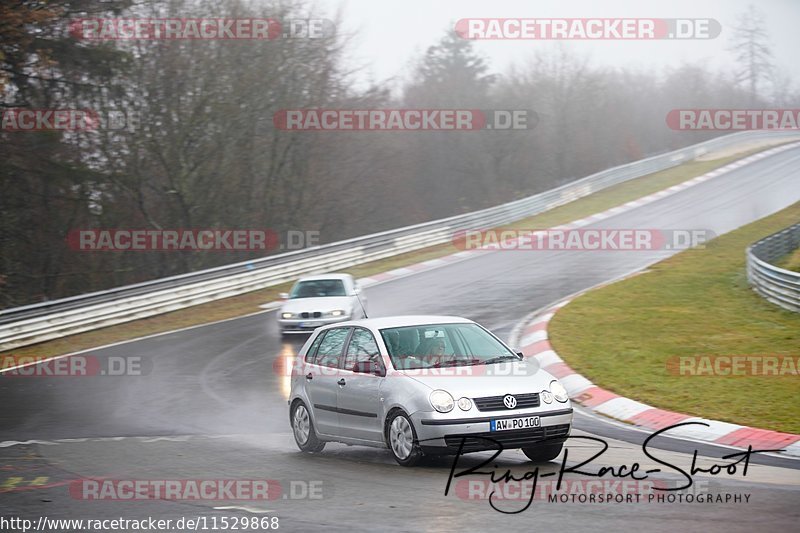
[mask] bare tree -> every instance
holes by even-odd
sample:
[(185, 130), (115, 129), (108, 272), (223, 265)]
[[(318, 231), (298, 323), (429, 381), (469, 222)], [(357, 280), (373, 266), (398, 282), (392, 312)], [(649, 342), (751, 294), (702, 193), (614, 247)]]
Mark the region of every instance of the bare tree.
[(772, 58), (768, 33), (765, 27), (763, 14), (751, 3), (747, 10), (738, 17), (738, 24), (734, 28), (731, 50), (735, 55), (738, 65), (736, 76), (737, 82), (746, 84), (749, 90), (750, 100), (750, 105), (756, 104), (760, 82), (769, 80), (773, 69)]

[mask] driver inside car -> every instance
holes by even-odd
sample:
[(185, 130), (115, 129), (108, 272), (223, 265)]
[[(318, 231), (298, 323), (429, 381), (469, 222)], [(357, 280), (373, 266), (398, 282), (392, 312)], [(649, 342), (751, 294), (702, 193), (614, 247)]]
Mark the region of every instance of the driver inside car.
[(453, 356), (445, 355), (446, 345), (444, 339), (440, 337), (434, 337), (436, 338), (429, 339), (429, 341), (422, 351), (422, 358), (426, 365), (427, 366), (437, 366), (453, 359)]

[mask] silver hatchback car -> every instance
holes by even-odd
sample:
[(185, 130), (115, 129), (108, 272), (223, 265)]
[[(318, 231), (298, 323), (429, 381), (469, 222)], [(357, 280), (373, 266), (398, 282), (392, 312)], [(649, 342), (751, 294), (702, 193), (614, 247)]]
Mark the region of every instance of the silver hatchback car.
[(524, 359), (482, 326), (465, 318), (442, 316), (403, 316), (358, 320), (323, 327), (314, 332), (302, 348), (293, 364), (289, 404), (291, 425), (298, 447), (304, 452), (320, 452), (328, 441), (388, 448), (399, 464), (413, 467), (425, 454), (450, 454), (499, 449), (520, 449), (533, 461), (548, 461), (557, 457), (570, 433), (573, 413), (566, 388), (532, 359)]

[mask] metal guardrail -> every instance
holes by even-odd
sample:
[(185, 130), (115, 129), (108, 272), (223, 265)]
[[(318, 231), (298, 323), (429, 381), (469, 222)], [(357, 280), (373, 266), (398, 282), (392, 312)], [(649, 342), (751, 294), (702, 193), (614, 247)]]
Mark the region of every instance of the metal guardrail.
[(305, 249), (205, 270), (87, 294), (0, 311), (0, 350), (6, 350), (172, 311), (276, 285), (294, 279), (300, 275), (334, 269), (341, 269), (447, 242), (459, 231), (496, 227), (540, 213), (617, 184), (678, 165), (714, 150), (754, 141), (799, 138), (800, 132), (770, 131), (745, 131), (717, 138), (684, 148), (606, 170), (542, 193), (483, 210)]
[(779, 306), (792, 311), (800, 312), (800, 272), (794, 272), (774, 266), (773, 262), (791, 253), (800, 247), (800, 222), (752, 244), (747, 250), (747, 271), (748, 279), (754, 290), (769, 301)]

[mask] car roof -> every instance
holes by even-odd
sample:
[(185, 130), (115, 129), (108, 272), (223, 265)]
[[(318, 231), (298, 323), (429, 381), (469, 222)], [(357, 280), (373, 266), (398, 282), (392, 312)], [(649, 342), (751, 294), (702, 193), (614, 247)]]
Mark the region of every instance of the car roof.
[(378, 330), (387, 328), (413, 326), (421, 326), (437, 324), (456, 323), (473, 323), (473, 321), (462, 317), (454, 316), (426, 315), (406, 315), (402, 316), (393, 316), (363, 319), (332, 324), (324, 328), (348, 326), (360, 326)]
[(302, 276), (298, 278), (298, 282), (302, 281), (319, 280), (332, 280), (330, 279), (347, 280), (352, 279), (352, 276), (350, 274), (342, 273), (331, 273), (327, 274), (321, 274)]

